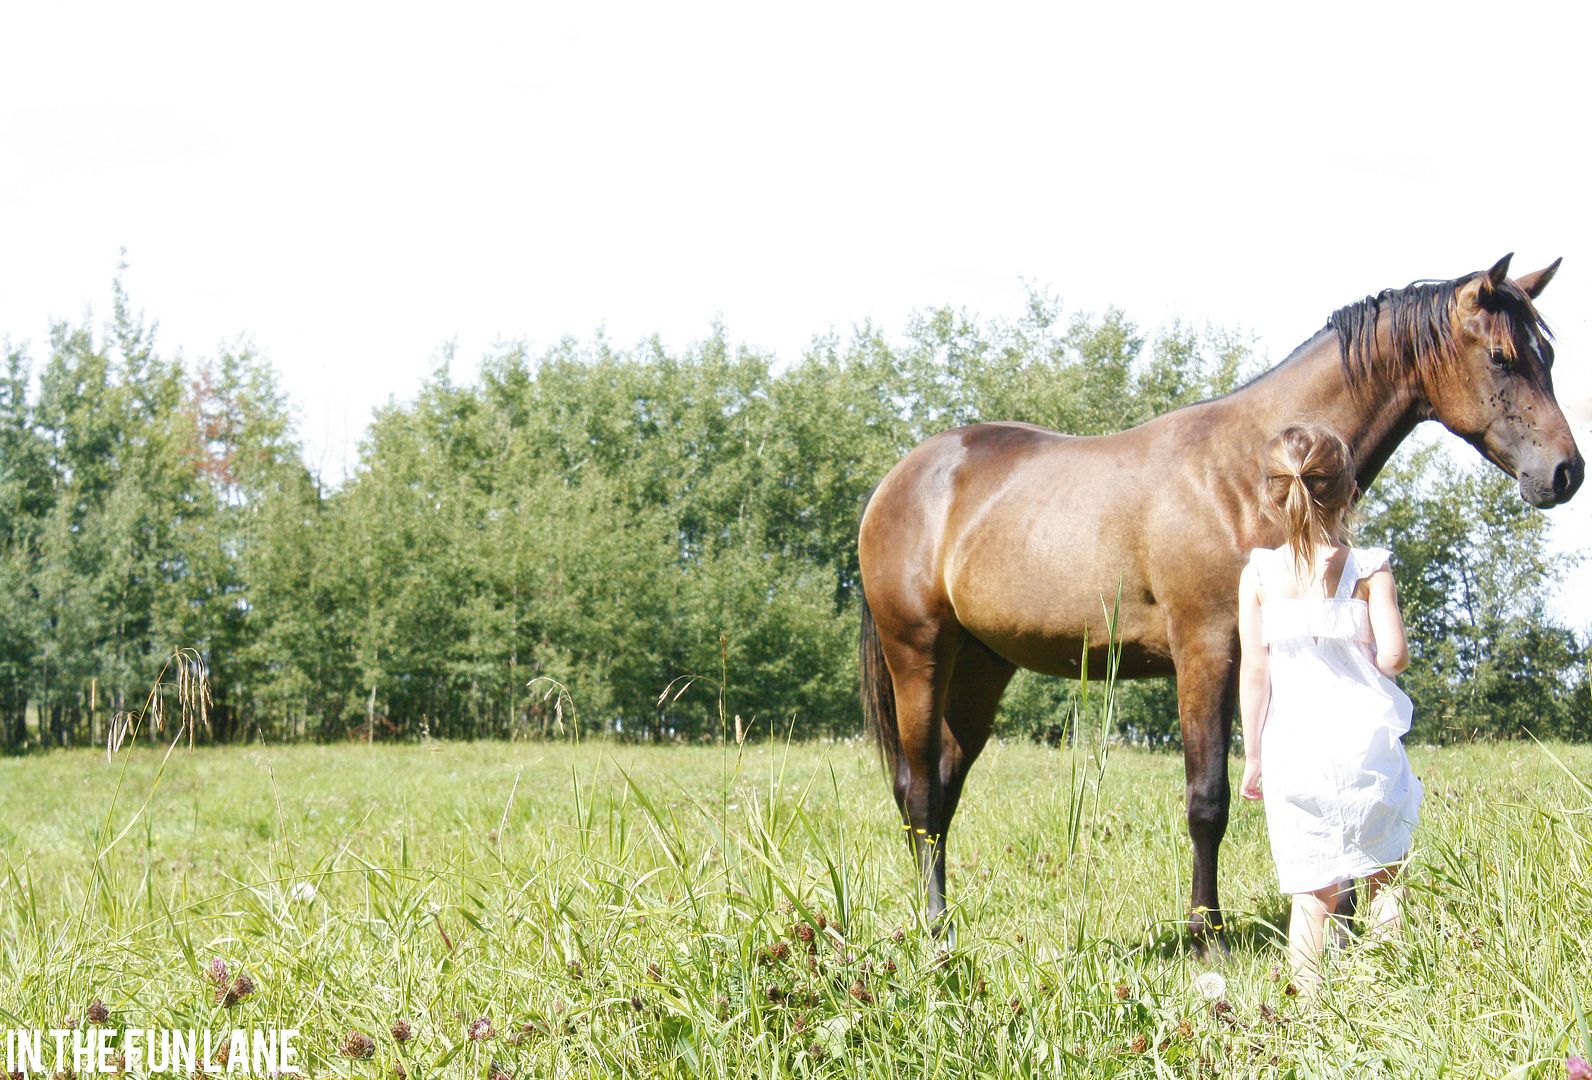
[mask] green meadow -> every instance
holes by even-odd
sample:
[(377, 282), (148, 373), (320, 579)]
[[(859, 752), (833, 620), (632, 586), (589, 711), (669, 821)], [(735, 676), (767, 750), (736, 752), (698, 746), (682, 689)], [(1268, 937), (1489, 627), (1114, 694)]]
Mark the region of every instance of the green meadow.
[(1405, 936), (1395, 944), (1352, 943), (1334, 955), (1326, 990), (1308, 1000), (1289, 993), (1279, 937), (1287, 906), (1274, 888), (1261, 808), (1236, 802), (1220, 874), (1231, 950), (1220, 963), (1193, 956), (1180, 933), (1189, 869), (1180, 756), (1119, 747), (1097, 751), (994, 744), (975, 769), (950, 841), (950, 886), (959, 936), (949, 952), (915, 925), (909, 860), (876, 757), (863, 742), (789, 743), (751, 738), (744, 744), (655, 747), (604, 742), (430, 743), (176, 750), (162, 769), (163, 750), (64, 751), (0, 760), (0, 1025), (50, 1029), (66, 1025), (209, 1030), (295, 1028), (308, 1073), (319, 1076), (1564, 1076), (1566, 1053), (1585, 1052), (1584, 1008), (1592, 1003), (1592, 808), (1592, 748), (1526, 742), (1410, 750), (1427, 792), (1409, 883)]

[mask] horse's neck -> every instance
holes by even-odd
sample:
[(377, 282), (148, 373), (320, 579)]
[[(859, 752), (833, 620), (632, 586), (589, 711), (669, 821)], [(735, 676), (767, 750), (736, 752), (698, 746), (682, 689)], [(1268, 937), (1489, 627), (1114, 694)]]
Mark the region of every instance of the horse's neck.
[(1374, 385), (1366, 384), (1351, 390), (1342, 371), (1336, 334), (1324, 330), (1272, 372), (1235, 394), (1235, 398), (1251, 398), (1249, 411), (1266, 438), (1290, 422), (1309, 421), (1320, 423), (1339, 433), (1351, 447), (1357, 466), (1357, 482), (1366, 489), (1397, 448), (1424, 416), (1412, 379), (1394, 372), (1385, 373)]

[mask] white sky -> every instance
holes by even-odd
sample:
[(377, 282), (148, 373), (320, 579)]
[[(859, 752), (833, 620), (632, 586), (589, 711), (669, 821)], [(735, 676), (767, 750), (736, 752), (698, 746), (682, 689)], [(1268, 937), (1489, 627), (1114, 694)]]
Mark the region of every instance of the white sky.
[[(989, 315), (1018, 313), (1027, 280), (1055, 291), (1072, 310), (1117, 304), (1149, 329), (1175, 317), (1250, 330), (1262, 355), (1279, 360), (1345, 301), (1420, 277), (1457, 276), (1515, 250), (1517, 272), (1567, 257), (1541, 306), (1559, 334), (1558, 385), (1585, 449), (1592, 450), (1592, 246), (1589, 242), (1586, 38), (1574, 5), (1324, 4), (1188, 5), (650, 4), (382, 5), (62, 4), (7, 5), (0, 14), (0, 330), (44, 360), (49, 320), (105, 311), (120, 248), (127, 248), (132, 299), (160, 324), (162, 347), (200, 357), (245, 334), (274, 363), (299, 406), (310, 465), (341, 476), (375, 404), (412, 395), (446, 341), (457, 341), (461, 378), (494, 340), (526, 338), (534, 348), (602, 327), (620, 344), (657, 332), (674, 347), (703, 336), (721, 314), (732, 337), (794, 357), (814, 333), (873, 317), (893, 331), (911, 308), (950, 303)], [(1592, 493), (1553, 513), (1558, 544), (1583, 550), (1592, 539)], [(1588, 617), (1568, 591), (1559, 606), (1581, 626)], [(1571, 580), (1575, 597), (1592, 591), (1590, 566)]]

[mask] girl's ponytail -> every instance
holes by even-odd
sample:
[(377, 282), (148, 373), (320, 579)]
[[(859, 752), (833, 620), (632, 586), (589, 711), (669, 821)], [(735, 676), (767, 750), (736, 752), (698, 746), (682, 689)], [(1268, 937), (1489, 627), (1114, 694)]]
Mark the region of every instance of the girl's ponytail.
[(1316, 548), (1347, 540), (1355, 491), (1353, 455), (1340, 435), (1318, 425), (1297, 424), (1284, 429), (1265, 446), (1264, 458), (1263, 504), (1282, 527), (1298, 580), (1302, 583), (1313, 578)]

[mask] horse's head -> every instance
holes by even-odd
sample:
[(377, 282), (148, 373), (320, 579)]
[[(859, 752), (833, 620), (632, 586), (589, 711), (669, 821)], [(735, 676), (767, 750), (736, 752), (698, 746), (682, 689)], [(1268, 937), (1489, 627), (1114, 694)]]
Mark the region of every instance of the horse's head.
[(1419, 388), (1433, 417), (1477, 448), (1485, 457), (1518, 481), (1521, 497), (1534, 507), (1550, 507), (1569, 500), (1582, 482), (1585, 464), (1554, 394), (1551, 373), (1554, 357), (1550, 335), (1532, 303), (1555, 274), (1560, 260), (1513, 281), (1507, 278), (1509, 255), (1489, 269), (1453, 281), (1446, 331), (1438, 333), (1440, 361), (1418, 364)]

